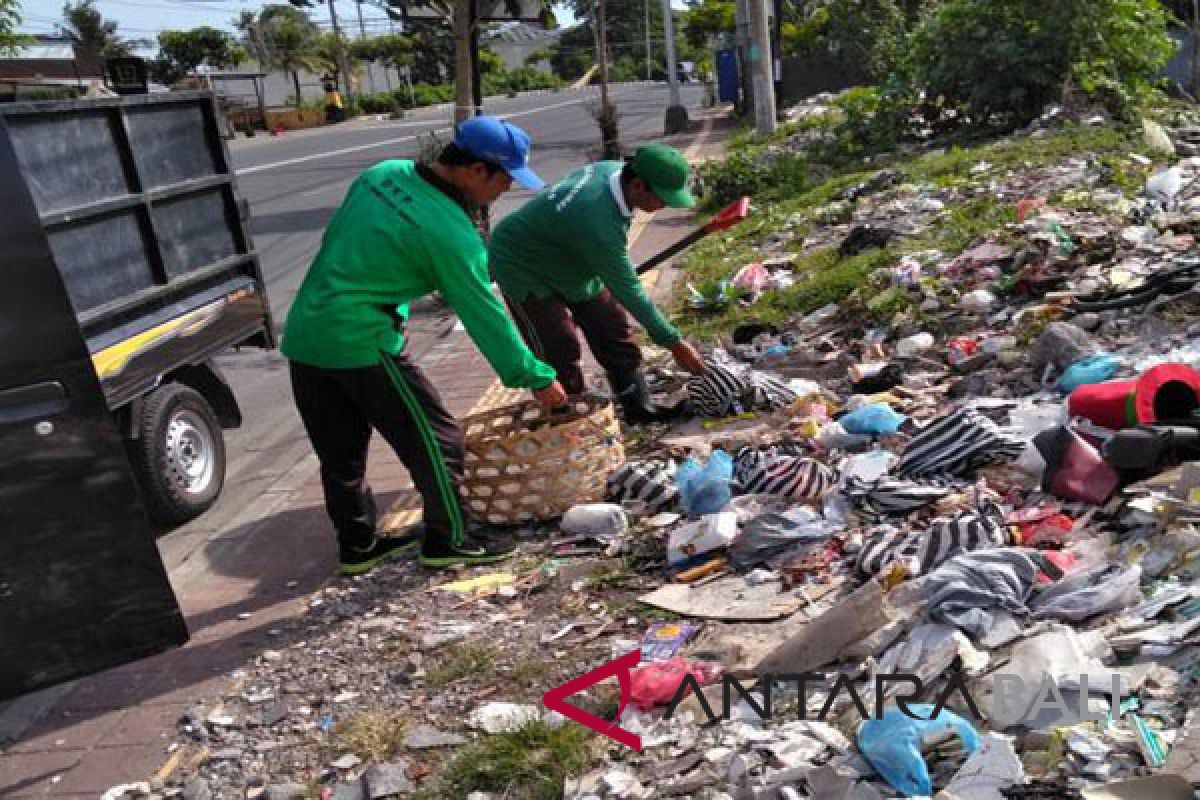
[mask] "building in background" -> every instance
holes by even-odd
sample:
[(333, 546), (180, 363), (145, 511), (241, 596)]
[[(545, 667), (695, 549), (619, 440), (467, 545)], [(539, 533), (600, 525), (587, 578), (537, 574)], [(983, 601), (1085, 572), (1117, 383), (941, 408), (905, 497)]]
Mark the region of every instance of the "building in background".
[[(522, 23), (509, 23), (498, 26), (484, 36), (483, 43), (502, 58), (506, 69), (516, 69), (526, 66), (526, 60), (537, 51), (547, 49), (557, 42), (562, 33), (562, 29), (552, 30), (545, 30)], [(530, 66), (549, 72), (552, 68), (546, 59)]]
[(77, 58), (69, 38), (49, 35), (35, 35), (32, 42), (18, 47), (16, 54), (9, 56), (0, 55), (0, 102), (27, 100), (92, 96), (113, 96), (105, 85), (105, 65), (103, 59), (82, 57)]

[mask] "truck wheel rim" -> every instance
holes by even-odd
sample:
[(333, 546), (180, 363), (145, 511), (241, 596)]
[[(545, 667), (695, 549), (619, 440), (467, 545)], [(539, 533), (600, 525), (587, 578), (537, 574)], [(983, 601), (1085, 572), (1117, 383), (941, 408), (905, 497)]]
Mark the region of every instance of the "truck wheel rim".
[(167, 461), (171, 479), (186, 494), (199, 494), (209, 489), (215, 469), (215, 447), (211, 432), (200, 416), (189, 410), (179, 410), (172, 415), (167, 427), (166, 440)]

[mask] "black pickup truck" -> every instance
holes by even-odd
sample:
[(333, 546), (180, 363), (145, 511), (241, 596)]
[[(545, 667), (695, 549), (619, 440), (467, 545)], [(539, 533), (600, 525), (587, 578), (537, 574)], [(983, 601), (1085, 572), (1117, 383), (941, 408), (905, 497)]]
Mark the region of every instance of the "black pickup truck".
[(9, 662), (0, 668), (0, 699), (149, 654), (186, 640), (186, 631), (156, 549), (151, 525), (187, 521), (215, 503), (225, 477), (224, 429), (241, 424), (239, 405), (211, 359), (232, 346), (275, 347), (262, 272), (253, 249), (212, 95), (204, 91), (65, 102), (0, 104), (0, 356), (0, 646)]

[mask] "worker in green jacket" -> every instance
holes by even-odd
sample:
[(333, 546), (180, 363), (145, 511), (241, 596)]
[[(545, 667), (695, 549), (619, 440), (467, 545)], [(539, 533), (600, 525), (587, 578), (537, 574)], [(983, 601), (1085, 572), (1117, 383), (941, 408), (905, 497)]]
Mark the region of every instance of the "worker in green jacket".
[[(454, 138), (431, 167), (408, 160), (386, 160), (366, 170), (352, 185), (330, 224), (288, 315), (281, 351), (289, 360), (294, 400), (319, 460), (326, 507), (338, 536), (340, 568), (344, 574), (363, 574), (384, 559), (420, 545), (420, 562), (429, 566), (490, 563), (512, 555), (515, 544), (469, 533), (458, 490), (463, 468), (463, 433), (431, 384), (404, 352), (408, 304), (437, 290), (455, 310), (468, 333), (508, 388), (530, 388), (542, 406), (560, 407), (567, 399), (553, 369), (529, 352), (490, 286), (486, 249), (469, 214), (472, 207), (489, 205), (515, 182), (534, 190), (542, 183), (527, 165), (530, 138), (520, 129), (494, 117), (479, 116), (458, 125)], [(372, 430), (378, 430), (406, 466), (424, 502), (424, 536), (378, 537), (376, 504), (366, 480), (366, 459)]]
[(648, 298), (628, 253), (627, 236), (635, 210), (653, 213), (665, 207), (688, 208), (695, 204), (688, 188), (690, 170), (681, 153), (664, 144), (640, 146), (630, 160), (592, 163), (574, 171), (500, 221), (489, 239), (490, 266), (522, 334), (536, 355), (553, 367), (568, 394), (580, 394), (585, 387), (577, 328), (581, 328), (593, 355), (603, 368), (627, 421), (633, 424), (666, 419), (674, 412), (653, 404), (642, 371), (642, 353), (635, 340), (631, 314), (656, 344), (668, 348), (681, 368), (698, 375), (705, 370), (702, 358)]

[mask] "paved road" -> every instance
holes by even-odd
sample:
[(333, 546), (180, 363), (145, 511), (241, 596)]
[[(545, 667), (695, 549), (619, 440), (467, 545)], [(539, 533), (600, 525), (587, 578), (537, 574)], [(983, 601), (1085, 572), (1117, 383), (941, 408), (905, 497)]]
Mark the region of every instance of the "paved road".
[[(451, 115), (448, 109), (420, 111), (398, 121), (360, 122), (288, 134), (281, 138), (263, 136), (234, 142), (230, 147), (241, 193), (249, 202), (252, 216), (251, 229), (262, 262), (277, 330), (281, 325), (320, 238), (325, 222), (339, 204), (349, 183), (367, 166), (386, 157), (413, 157), (430, 131), (446, 132)], [(169, 568), (186, 559), (206, 533), (226, 530), (240, 513), (310, 451), (292, 404), (285, 365), (278, 353), (247, 352), (225, 356), (220, 361), (243, 407), (245, 422), (240, 430), (226, 432), (230, 466), (225, 490), (215, 509), (160, 542)], [(486, 112), (507, 116), (527, 130), (534, 140), (533, 166), (548, 182), (599, 155), (597, 127), (587, 108), (598, 99), (595, 90), (488, 100)], [(663, 84), (618, 86), (612, 94), (621, 114), (621, 139), (626, 146), (661, 137), (667, 90)], [(444, 313), (429, 313), (416, 316), (411, 346), (418, 357), (451, 329), (454, 320)], [(496, 219), (527, 199), (530, 194), (514, 188), (492, 210)], [(700, 87), (683, 87), (683, 103), (695, 110), (702, 100)]]

